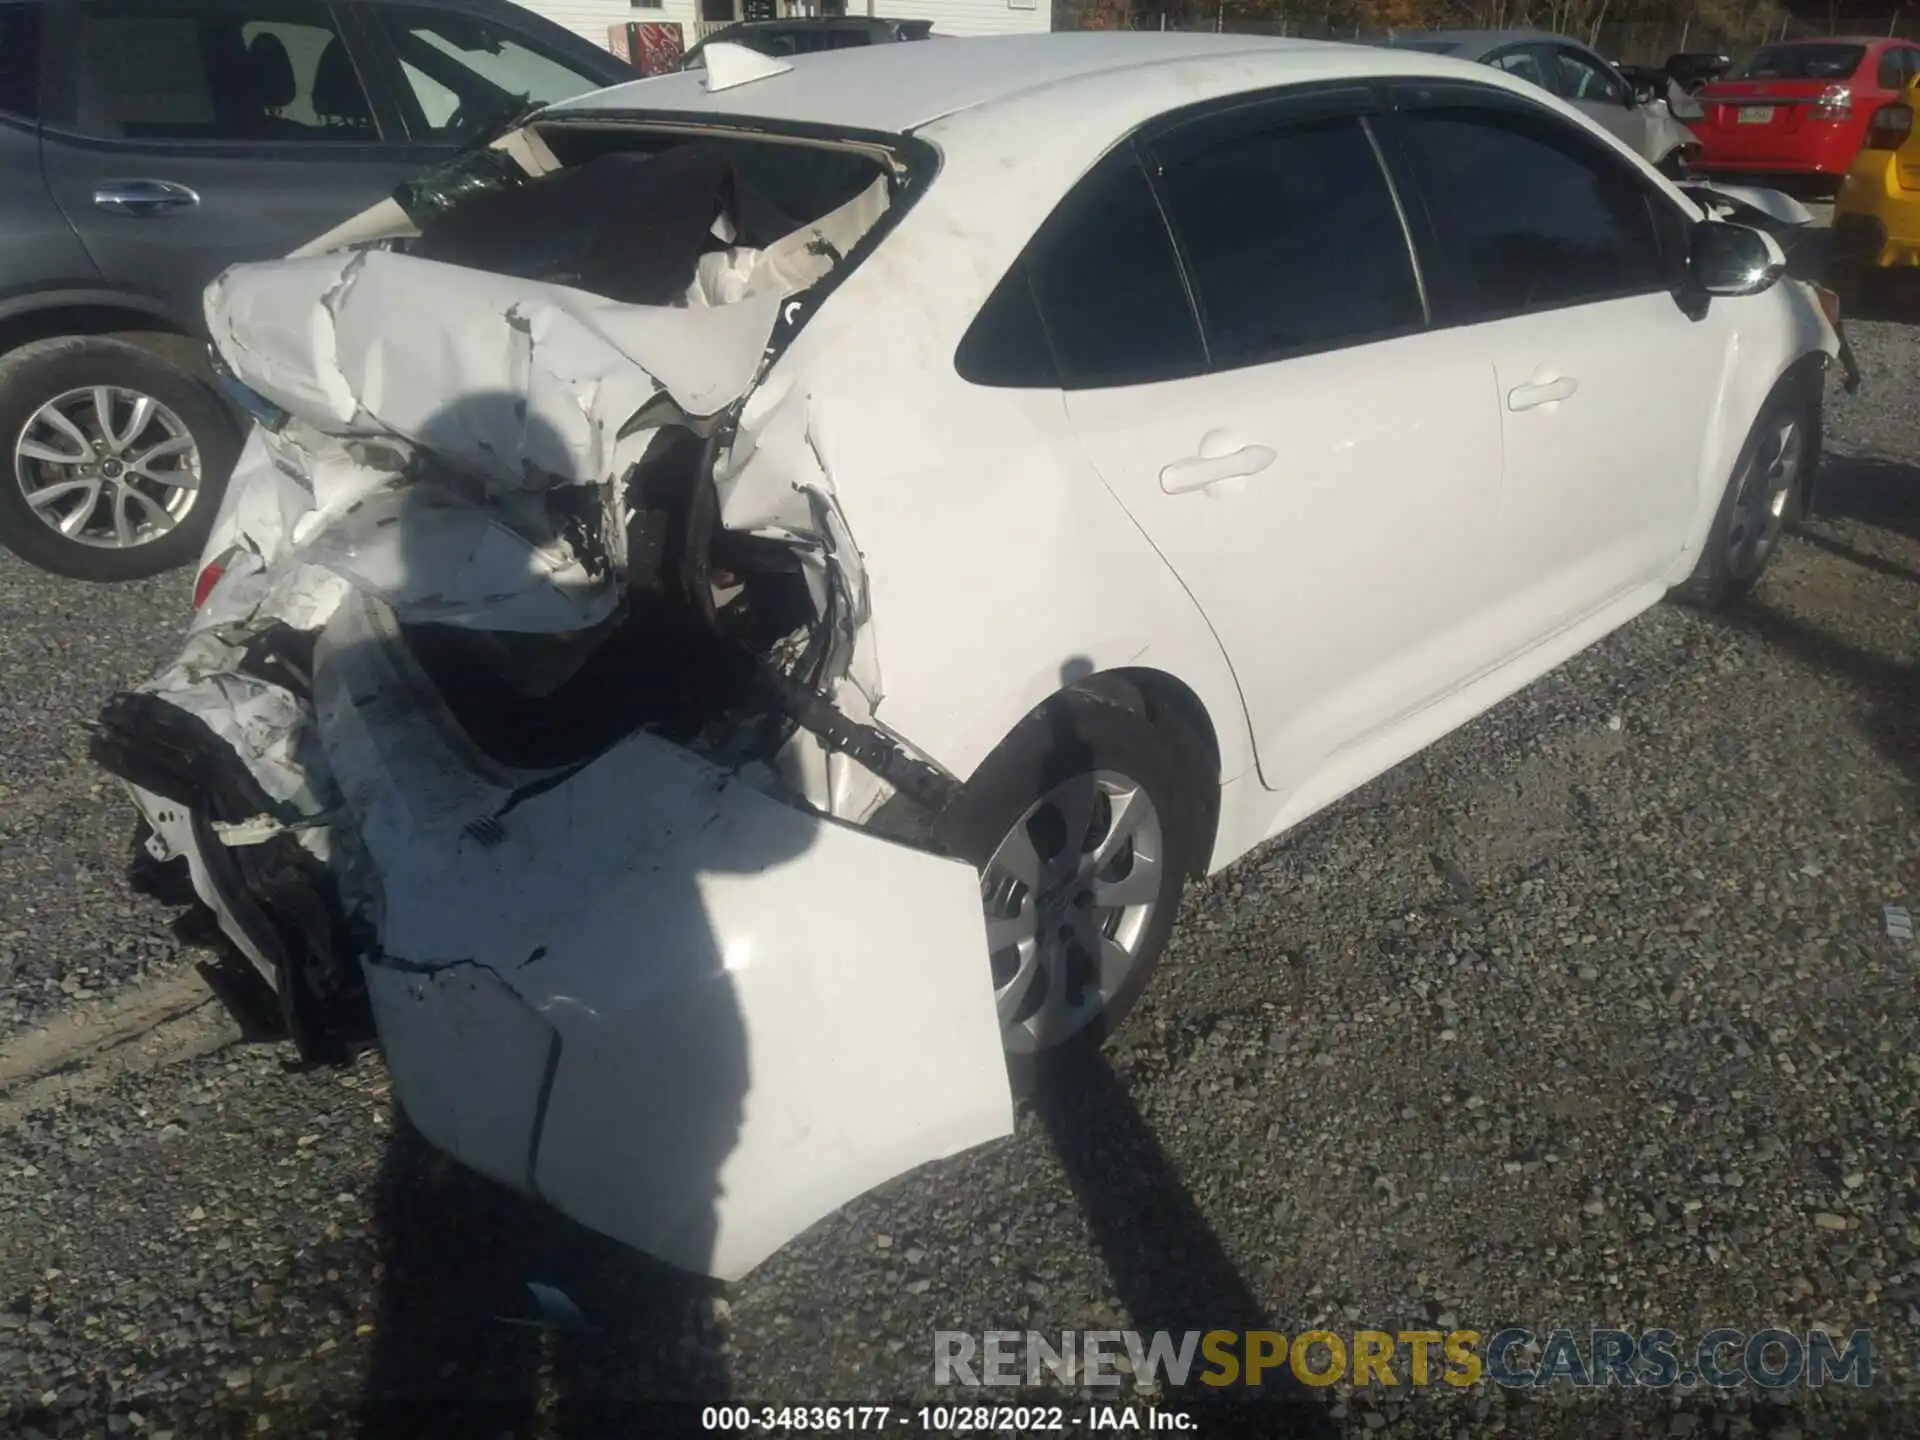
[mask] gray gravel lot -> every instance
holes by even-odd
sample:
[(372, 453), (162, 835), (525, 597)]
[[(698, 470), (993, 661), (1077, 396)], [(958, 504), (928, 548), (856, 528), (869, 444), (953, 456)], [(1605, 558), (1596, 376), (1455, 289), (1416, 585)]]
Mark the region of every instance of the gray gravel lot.
[[(242, 1044), (223, 1013), (198, 998), (166, 912), (122, 889), (129, 812), (86, 766), (81, 725), (101, 698), (166, 655), (184, 615), (183, 580), (105, 591), (41, 577), (0, 556), (0, 710), (11, 738), (0, 761), (0, 1034), (56, 1019), (69, 1062), (49, 1072), (20, 1033), (0, 1051), (0, 1369), (0, 1433), (606, 1435), (656, 1433), (631, 1402), (670, 1394), (784, 1403), (929, 1398), (935, 1330), (1500, 1325), (1874, 1329), (1875, 1387), (1762, 1400), (1697, 1393), (1317, 1392), (1286, 1425), (1365, 1434), (1874, 1435), (1910, 1431), (1920, 1319), (1920, 1054), (1915, 983), (1920, 947), (1883, 933), (1882, 905), (1920, 903), (1920, 418), (1913, 412), (1919, 331), (1869, 322), (1855, 330), (1868, 388), (1831, 409), (1830, 514), (1806, 527), (1745, 613), (1716, 620), (1665, 607), (1192, 895), (1163, 971), (1121, 1043), (1071, 1100), (1024, 1114), (1015, 1138), (901, 1180), (835, 1214), (730, 1292), (669, 1275), (427, 1154), (398, 1121), (378, 1059), (303, 1073), (279, 1044)], [(561, 1286), (595, 1327), (582, 1335), (528, 1328), (527, 1280)], [(1235, 1433), (1288, 1433), (1269, 1407)]]

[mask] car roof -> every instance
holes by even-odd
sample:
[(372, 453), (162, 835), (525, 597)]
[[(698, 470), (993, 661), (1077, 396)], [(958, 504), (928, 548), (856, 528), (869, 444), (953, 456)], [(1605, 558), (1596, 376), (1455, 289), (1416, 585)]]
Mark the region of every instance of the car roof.
[(1445, 43), (1453, 47), (1453, 52), (1470, 57), (1504, 45), (1527, 43), (1554, 43), (1568, 45), (1584, 50), (1589, 47), (1565, 35), (1534, 29), (1500, 29), (1496, 30), (1457, 30), (1401, 31), (1385, 43), (1390, 47)]
[(782, 72), (710, 94), (702, 72), (681, 72), (636, 80), (555, 105), (548, 118), (659, 111), (775, 123), (805, 123), (888, 134), (907, 133), (961, 111), (977, 111), (1052, 87), (1072, 85), (1073, 109), (1060, 123), (1077, 125), (1097, 121), (1103, 108), (1114, 115), (1176, 108), (1186, 101), (1204, 98), (1206, 72), (1258, 59), (1273, 85), (1373, 76), (1459, 76), (1463, 62), (1413, 51), (1287, 38), (1222, 34), (1141, 32), (1065, 32), (947, 39), (940, 45), (904, 44), (835, 50), (787, 58)]

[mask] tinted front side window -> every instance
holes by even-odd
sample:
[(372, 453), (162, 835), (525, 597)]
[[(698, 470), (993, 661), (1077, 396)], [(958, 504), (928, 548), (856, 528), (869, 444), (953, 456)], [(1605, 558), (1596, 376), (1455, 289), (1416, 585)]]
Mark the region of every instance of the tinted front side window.
[(1505, 51), (1490, 61), (1493, 67), (1522, 78), (1544, 89), (1553, 90), (1555, 86), (1542, 62), (1542, 52), (1531, 49)]
[(1907, 63), (1907, 52), (1895, 49), (1883, 52), (1877, 67), (1877, 84), (1879, 88), (1896, 90), (1903, 87), (1908, 76)]
[(1444, 282), (1436, 287), (1436, 306), (1450, 320), (1545, 309), (1666, 288), (1666, 272), (1650, 198), (1636, 176), (1617, 159), (1560, 123), (1490, 108), (1451, 107), (1404, 112), (1402, 118), (1408, 151), (1445, 262)]
[(28, 119), (38, 118), (40, 6), (25, 4), (0, 4), (0, 113)]
[(1561, 50), (1556, 53), (1557, 67), (1560, 79), (1560, 92), (1566, 99), (1596, 103), (1625, 104), (1626, 91), (1615, 75), (1595, 61), (1576, 52)]
[(366, 141), (378, 138), (374, 118), (356, 71), (326, 5), (315, 0), (265, 0), (261, 3), (194, 3), (190, 0), (106, 0), (86, 6), (79, 69), (78, 123), (85, 132), (116, 138), (272, 141)]
[(1226, 140), (1193, 154), (1164, 158), (1158, 186), (1189, 266), (1214, 366), (1244, 364), (1414, 329), (1424, 323), (1424, 312), (1398, 211), (1363, 124), (1348, 117), (1294, 125)]
[(1139, 384), (1197, 373), (1206, 362), (1200, 334), (1167, 229), (1145, 176), (1129, 150), (1103, 163), (1062, 205), (1044, 229), (1029, 255), (1028, 273), (1065, 385), (1071, 388)]

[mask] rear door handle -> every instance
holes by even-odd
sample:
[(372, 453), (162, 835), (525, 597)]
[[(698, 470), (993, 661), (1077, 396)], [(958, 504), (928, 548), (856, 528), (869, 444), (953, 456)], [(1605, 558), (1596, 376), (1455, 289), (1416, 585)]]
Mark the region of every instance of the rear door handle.
[(113, 213), (138, 217), (161, 215), (198, 205), (200, 197), (191, 189), (175, 182), (158, 179), (127, 179), (102, 182), (94, 191), (93, 202), (96, 208)]
[(1578, 388), (1578, 382), (1569, 376), (1546, 382), (1524, 384), (1509, 390), (1507, 398), (1508, 408), (1515, 412), (1521, 412), (1566, 399), (1575, 394)]
[(1225, 431), (1213, 431), (1204, 436), (1196, 456), (1169, 463), (1160, 470), (1161, 489), (1171, 495), (1203, 490), (1230, 479), (1250, 476), (1270, 466), (1277, 457), (1276, 451), (1262, 444), (1239, 444)]

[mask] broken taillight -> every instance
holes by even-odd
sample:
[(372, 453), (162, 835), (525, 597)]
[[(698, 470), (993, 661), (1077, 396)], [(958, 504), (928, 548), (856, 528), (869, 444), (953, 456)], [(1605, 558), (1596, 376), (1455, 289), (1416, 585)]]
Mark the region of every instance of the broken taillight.
[(1898, 151), (1909, 137), (1913, 129), (1914, 111), (1909, 105), (1897, 102), (1882, 106), (1873, 114), (1862, 148), (1871, 151)]
[(1852, 98), (1850, 87), (1844, 84), (1835, 84), (1825, 88), (1814, 102), (1812, 117), (1817, 120), (1834, 121), (1847, 119), (1851, 112)]
[(196, 581), (192, 603), (196, 611), (201, 608), (223, 576), (225, 568), (224, 557), (205, 566), (201, 571)]

